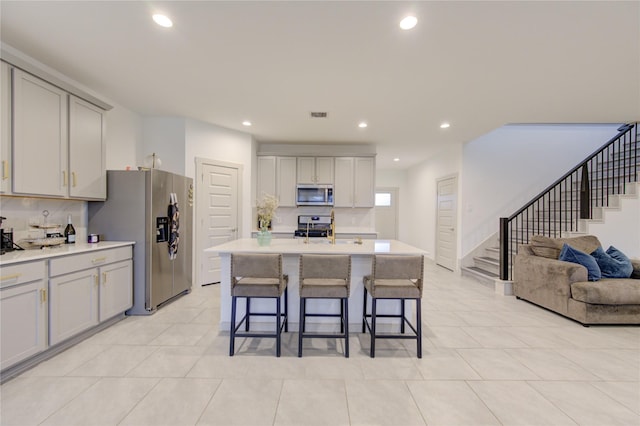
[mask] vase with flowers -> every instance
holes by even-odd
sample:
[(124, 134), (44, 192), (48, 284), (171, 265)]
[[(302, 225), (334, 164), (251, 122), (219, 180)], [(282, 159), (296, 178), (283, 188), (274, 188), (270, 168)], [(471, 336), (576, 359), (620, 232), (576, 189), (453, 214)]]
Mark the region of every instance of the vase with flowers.
[(260, 246), (265, 246), (270, 244), (272, 236), (270, 230), (272, 220), (276, 217), (275, 212), (279, 206), (278, 199), (274, 196), (270, 194), (263, 194), (262, 199), (257, 204), (257, 208), (259, 231), (257, 239)]

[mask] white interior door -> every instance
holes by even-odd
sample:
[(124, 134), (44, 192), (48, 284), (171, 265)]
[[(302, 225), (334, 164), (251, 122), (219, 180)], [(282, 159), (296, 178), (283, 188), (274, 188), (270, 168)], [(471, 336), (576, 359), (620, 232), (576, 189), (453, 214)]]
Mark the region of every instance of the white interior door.
[(199, 165), (198, 180), (198, 196), (197, 203), (198, 216), (197, 221), (199, 228), (197, 234), (199, 261), (199, 274), (198, 281), (200, 285), (220, 282), (220, 275), (221, 269), (219, 256), (203, 252), (207, 248), (212, 247), (238, 238), (239, 232), (238, 228), (240, 211), (238, 194), (239, 188), (240, 165), (228, 165), (215, 162), (210, 163), (203, 160)]
[(377, 188), (375, 195), (375, 228), (378, 235), (377, 239), (398, 239), (398, 188)]
[(457, 243), (457, 176), (437, 180), (437, 225), (436, 248), (436, 263), (452, 271), (456, 269)]

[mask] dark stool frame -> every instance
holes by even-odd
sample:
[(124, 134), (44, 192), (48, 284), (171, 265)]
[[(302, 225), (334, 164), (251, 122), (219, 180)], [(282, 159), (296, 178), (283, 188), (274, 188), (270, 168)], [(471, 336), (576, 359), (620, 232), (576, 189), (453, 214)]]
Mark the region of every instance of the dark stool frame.
[[(421, 309), (421, 298), (413, 298), (409, 299), (405, 298), (378, 298), (372, 297), (371, 313), (367, 315), (367, 290), (364, 286), (363, 311), (362, 332), (364, 333), (368, 330), (371, 336), (370, 357), (375, 358), (375, 339), (417, 339), (417, 357), (422, 359), (422, 332)], [(376, 318), (401, 318), (400, 329), (400, 334), (378, 334), (376, 330)], [(399, 300), (401, 304), (401, 314), (377, 314), (377, 300)], [(415, 327), (405, 315), (405, 300), (415, 300), (416, 304), (416, 325)], [(410, 335), (405, 335), (405, 322), (411, 329), (414, 333)], [(367, 320), (370, 319), (371, 323)]]
[[(283, 331), (288, 333), (288, 288), (284, 288), (284, 314), (281, 308), (281, 297), (258, 297), (232, 296), (232, 306), (230, 332), (230, 348), (229, 355), (233, 356), (235, 352), (235, 338), (246, 337), (276, 338), (276, 356), (281, 357), (281, 336)], [(276, 318), (276, 331), (272, 334), (267, 333), (249, 332), (251, 316), (270, 316)], [(276, 299), (276, 312), (250, 312), (250, 302), (252, 298), (269, 299)], [(245, 314), (236, 326), (236, 307), (238, 298), (246, 298), (246, 303)], [(245, 328), (245, 332), (237, 332), (244, 322)]]

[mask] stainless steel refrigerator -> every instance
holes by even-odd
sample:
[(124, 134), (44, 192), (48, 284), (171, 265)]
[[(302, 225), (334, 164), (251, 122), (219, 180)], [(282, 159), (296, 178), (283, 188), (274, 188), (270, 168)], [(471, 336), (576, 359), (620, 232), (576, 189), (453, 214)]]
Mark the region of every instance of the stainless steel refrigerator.
[(113, 170), (107, 171), (107, 200), (103, 202), (88, 202), (88, 233), (98, 234), (102, 240), (123, 241), (135, 241), (133, 262), (134, 266), (134, 305), (126, 314), (133, 315), (144, 315), (153, 313), (160, 305), (180, 295), (190, 291), (192, 283), (193, 191), (193, 180), (187, 177), (155, 169), (141, 171), (127, 171)]

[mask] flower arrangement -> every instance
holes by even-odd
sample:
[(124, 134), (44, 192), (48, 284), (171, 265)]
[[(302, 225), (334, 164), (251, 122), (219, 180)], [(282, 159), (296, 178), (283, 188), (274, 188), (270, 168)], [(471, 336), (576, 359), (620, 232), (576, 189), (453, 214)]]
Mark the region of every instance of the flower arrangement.
[(258, 219), (260, 230), (265, 231), (267, 230), (271, 223), (272, 219), (276, 217), (275, 212), (279, 205), (278, 200), (274, 195), (264, 193), (262, 198), (257, 204)]

